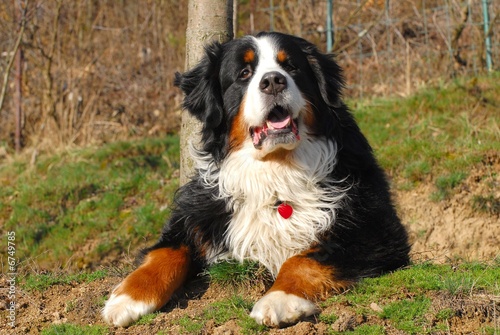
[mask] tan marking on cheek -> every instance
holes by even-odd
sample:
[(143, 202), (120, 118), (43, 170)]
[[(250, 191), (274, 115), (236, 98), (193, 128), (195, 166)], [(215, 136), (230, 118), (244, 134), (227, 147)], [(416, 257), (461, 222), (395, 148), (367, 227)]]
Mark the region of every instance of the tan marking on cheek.
[(237, 114), (233, 120), (229, 136), (229, 151), (235, 151), (241, 148), (246, 140), (249, 138), (249, 129), (245, 121), (243, 116), (244, 112), (245, 98), (243, 99)]
[(244, 55), (244, 62), (247, 63), (252, 63), (255, 59), (255, 52), (252, 50), (250, 49), (246, 51)]
[(282, 63), (286, 61), (287, 57), (287, 53), (284, 50), (280, 50), (277, 54), (277, 58), (278, 62)]
[(310, 130), (316, 128), (314, 127), (316, 122), (316, 121), (314, 113), (313, 108), (308, 102), (303, 115), (303, 121), (306, 127)]
[(275, 282), (268, 292), (277, 291), (282, 291), (288, 294), (293, 294), (309, 300), (325, 300), (331, 292), (340, 292), (351, 286), (354, 282), (338, 280), (335, 279), (335, 268), (324, 265), (306, 256), (307, 252), (304, 252), (287, 260), (282, 266)]

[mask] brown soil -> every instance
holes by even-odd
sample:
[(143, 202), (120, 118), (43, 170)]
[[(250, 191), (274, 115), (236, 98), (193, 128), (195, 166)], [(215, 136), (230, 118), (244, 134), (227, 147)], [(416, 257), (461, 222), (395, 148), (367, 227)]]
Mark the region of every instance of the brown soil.
[[(409, 191), (397, 190), (395, 196), (402, 219), (409, 230), (413, 247), (412, 255), (415, 260), (430, 259), (441, 262), (459, 259), (474, 260), (490, 260), (499, 256), (500, 236), (499, 206), (500, 192), (500, 155), (492, 154), (474, 169), (460, 187), (448, 199), (433, 202), (430, 197), (435, 190), (434, 186), (423, 183)], [(100, 307), (111, 288), (121, 280), (121, 275), (117, 274), (95, 282), (80, 284), (55, 285), (42, 292), (35, 291), (29, 292), (18, 290), (16, 300), (16, 329), (7, 327), (8, 306), (7, 291), (8, 284), (4, 276), (0, 281), (0, 314), (2, 319), (0, 323), (0, 334), (38, 334), (50, 325), (67, 322), (82, 325), (104, 324), (100, 316)], [(182, 317), (199, 315), (212, 303), (235, 292), (225, 288), (209, 286), (199, 281), (190, 284), (171, 301), (154, 320), (145, 325), (135, 325), (128, 328), (110, 328), (110, 334), (156, 334), (161, 331), (167, 334), (179, 334), (183, 328), (176, 322)], [(500, 296), (469, 295), (464, 297), (449, 296), (442, 293), (433, 293), (431, 310), (437, 311), (447, 308), (454, 311), (454, 316), (447, 320), (447, 329), (441, 334), (482, 334), (486, 325), (497, 332), (500, 328)], [(269, 334), (326, 334), (332, 330), (345, 331), (364, 324), (383, 326), (386, 334), (405, 334), (377, 316), (362, 317), (356, 314), (356, 307), (343, 304), (333, 304), (322, 312), (326, 315), (333, 313), (340, 317), (332, 326), (313, 318), (284, 329), (271, 329)], [(201, 333), (222, 335), (241, 334), (241, 329), (236, 320), (232, 320), (219, 326), (212, 321), (207, 322)], [(255, 302), (266, 290), (262, 284), (243, 292)], [(371, 307), (376, 310), (380, 307), (374, 302)]]
[(491, 153), (471, 171), (465, 181), (458, 188), (453, 190), (451, 196), (443, 201), (431, 201), (432, 195), (437, 190), (433, 185), (423, 184), (410, 191), (399, 191), (396, 195), (400, 215), (410, 234), (414, 259), (432, 259), (438, 262), (453, 260), (457, 258), (468, 260), (490, 260), (500, 256), (500, 153)]
[[(100, 308), (103, 296), (109, 295), (109, 290), (122, 279), (118, 277), (111, 277), (90, 283), (67, 285), (55, 285), (42, 292), (21, 293), (17, 302), (16, 329), (11, 329), (2, 324), (0, 334), (39, 334), (44, 329), (54, 324), (68, 323), (86, 325), (104, 324), (100, 316)], [(110, 328), (110, 334), (125, 335), (157, 334), (162, 331), (166, 334), (180, 334), (183, 330), (177, 321), (185, 316), (194, 317), (198, 316), (211, 304), (234, 293), (222, 288), (209, 286), (206, 291), (200, 289), (200, 283), (192, 283), (175, 297), (153, 320), (144, 325), (136, 325), (126, 328), (116, 327)], [(500, 328), (500, 297), (481, 295), (473, 295), (460, 298), (439, 293), (431, 296), (433, 302), (431, 308), (432, 314), (427, 318), (433, 318), (437, 311), (450, 308), (456, 315), (447, 320), (448, 331), (441, 334), (484, 334), (480, 331), (486, 326)], [(328, 315), (333, 313), (339, 317), (332, 325), (321, 322), (316, 318), (311, 318), (296, 325), (282, 329), (271, 329), (268, 334), (281, 334), (285, 335), (300, 334), (327, 334), (334, 330), (339, 332), (350, 330), (361, 325), (382, 325), (388, 335), (398, 335), (407, 334), (396, 329), (386, 321), (374, 315), (364, 317), (356, 313), (356, 307), (343, 304), (333, 304), (321, 313)], [(242, 334), (237, 320), (231, 320), (221, 325), (216, 325), (214, 321), (208, 321), (199, 334), (230, 335)], [(251, 290), (248, 297), (256, 300), (258, 295), (263, 294), (265, 290)], [(374, 302), (372, 309), (381, 308)]]

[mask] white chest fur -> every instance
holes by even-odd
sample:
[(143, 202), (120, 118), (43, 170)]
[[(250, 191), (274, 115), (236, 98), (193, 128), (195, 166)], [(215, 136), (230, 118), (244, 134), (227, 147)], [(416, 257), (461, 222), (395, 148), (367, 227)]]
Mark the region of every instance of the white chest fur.
[[(312, 243), (318, 240), (318, 236), (329, 229), (335, 220), (335, 210), (339, 207), (346, 190), (336, 186), (337, 182), (328, 178), (336, 162), (336, 146), (333, 142), (304, 139), (295, 150), (292, 164), (283, 164), (273, 161), (263, 161), (252, 158), (253, 146), (244, 147), (228, 156), (217, 173), (209, 172), (204, 176), (205, 181), (213, 187), (219, 186), (220, 196), (226, 200), (228, 207), (234, 214), (225, 235), (225, 242), (229, 250), (229, 257), (240, 261), (247, 259), (260, 261), (275, 277), (284, 261), (310, 247)], [(285, 201), (294, 208), (291, 218), (286, 219), (279, 215), (276, 206), (277, 201)], [(323, 186), (319, 186), (320, 181)]]

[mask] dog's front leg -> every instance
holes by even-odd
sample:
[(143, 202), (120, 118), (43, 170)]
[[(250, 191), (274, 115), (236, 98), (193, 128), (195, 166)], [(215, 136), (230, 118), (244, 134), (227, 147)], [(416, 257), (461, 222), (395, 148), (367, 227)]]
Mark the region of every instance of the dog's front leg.
[(185, 281), (188, 273), (191, 261), (190, 251), (187, 246), (182, 245), (178, 247), (165, 247), (152, 250), (147, 253), (142, 264), (122, 281), (113, 291), (102, 312), (103, 317), (106, 322), (119, 326), (127, 326), (144, 315), (159, 309), (169, 300), (172, 295)]
[(324, 300), (333, 291), (342, 291), (354, 283), (348, 280), (339, 280), (334, 266), (324, 263), (317, 257), (319, 249), (315, 248), (290, 258), (283, 264), (273, 285), (266, 294), (254, 306), (250, 315), (258, 323), (273, 327), (279, 327), (295, 323), (301, 319), (319, 312), (316, 302), (320, 300)]

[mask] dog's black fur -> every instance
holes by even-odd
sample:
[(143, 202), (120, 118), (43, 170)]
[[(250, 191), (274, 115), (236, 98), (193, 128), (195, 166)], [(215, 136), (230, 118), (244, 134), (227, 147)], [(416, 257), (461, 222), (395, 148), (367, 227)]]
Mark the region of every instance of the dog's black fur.
[[(377, 276), (384, 272), (397, 269), (408, 264), (409, 245), (406, 232), (399, 219), (392, 203), (386, 176), (375, 160), (372, 149), (358, 127), (352, 115), (341, 99), (343, 80), (340, 68), (331, 56), (320, 53), (315, 46), (300, 38), (277, 33), (262, 33), (256, 37), (269, 35), (276, 39), (278, 44), (290, 53), (291, 62), (284, 67), (295, 81), (303, 95), (313, 103), (315, 119), (314, 136), (334, 139), (338, 146), (338, 155), (332, 178), (341, 182), (339, 186), (349, 190), (329, 233), (321, 237), (321, 248), (309, 255), (324, 264), (333, 266), (336, 270), (337, 279), (357, 280), (363, 277)], [(175, 83), (185, 94), (184, 107), (203, 123), (202, 137), (203, 151), (212, 156), (216, 165), (221, 163), (231, 150), (229, 134), (236, 113), (245, 93), (247, 82), (232, 85), (242, 64), (234, 61), (243, 57), (229, 57), (241, 53), (248, 49), (248, 40), (240, 39), (223, 44), (213, 43), (206, 48), (206, 55), (196, 67), (183, 74), (177, 73)], [(222, 251), (227, 251), (224, 241), (224, 234), (233, 213), (227, 209), (226, 202), (218, 197), (217, 188), (207, 189), (196, 172), (191, 181), (180, 188), (175, 197), (175, 207), (171, 218), (165, 227), (158, 243), (149, 250), (182, 244), (189, 245), (198, 263), (204, 265), (205, 260), (199, 248), (205, 245), (214, 245)]]

